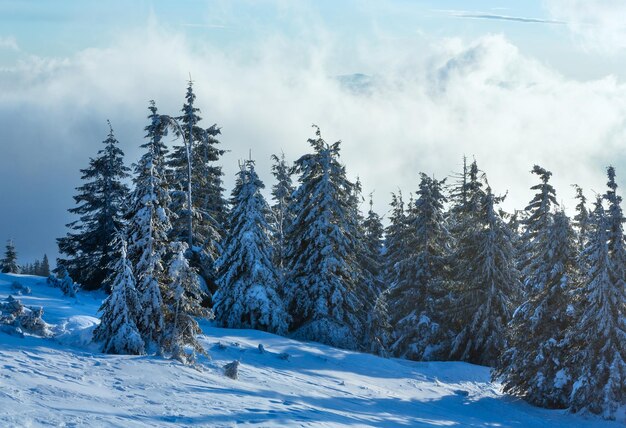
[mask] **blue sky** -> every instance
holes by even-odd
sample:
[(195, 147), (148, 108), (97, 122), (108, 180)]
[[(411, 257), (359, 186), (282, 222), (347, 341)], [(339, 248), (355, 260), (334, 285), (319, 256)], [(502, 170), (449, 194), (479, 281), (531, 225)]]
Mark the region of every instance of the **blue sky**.
[[(602, 68), (595, 66), (590, 62), (569, 68), (580, 54), (564, 25), (518, 22), (497, 17), (527, 18), (550, 21), (555, 20), (543, 1), (416, 1), (412, 0), (354, 1), (215, 1), (211, 0), (159, 1), (101, 1), (59, 0), (51, 2), (32, 0), (2, 0), (0, 4), (0, 26), (3, 37), (12, 37), (24, 53), (45, 56), (68, 56), (86, 48), (105, 47), (119, 34), (145, 25), (151, 19), (158, 19), (160, 24), (188, 36), (193, 42), (201, 44), (207, 43), (239, 49), (256, 39), (279, 34), (291, 37), (304, 37), (322, 29), (350, 44), (358, 40), (372, 40), (382, 36), (403, 39), (413, 39), (423, 35), (431, 37), (476, 37), (489, 32), (505, 34), (513, 43), (563, 71), (579, 78), (606, 74), (606, 70), (615, 64), (610, 58), (584, 54), (602, 62)], [(0, 51), (0, 64), (8, 65), (17, 58), (16, 52)], [(465, 15), (482, 15), (493, 19), (462, 17)], [(610, 72), (621, 73), (622, 67), (615, 66)]]
[[(360, 176), (366, 193), (374, 192), (376, 210), (385, 215), (391, 190), (415, 191), (420, 170), (443, 178), (459, 168), (462, 155), (475, 156), (497, 192), (509, 192), (504, 208), (522, 208), (530, 197), (532, 163), (539, 163), (552, 170), (559, 197), (567, 209), (573, 206), (570, 184), (579, 183), (590, 195), (604, 190), (604, 166), (614, 162), (620, 175), (626, 151), (626, 3), (615, 0), (470, 1), (268, 1), (70, 1), (0, 0), (0, 180), (1, 184), (0, 241), (13, 237), (24, 262), (46, 253), (56, 257), (55, 238), (64, 234), (80, 172), (99, 148), (108, 131), (106, 120), (110, 119), (130, 164), (139, 157), (148, 100), (154, 99), (163, 113), (176, 114), (182, 105), (186, 81), (191, 73), (207, 128), (213, 122), (222, 127), (222, 144), (228, 151), (223, 160), (229, 190), (238, 161), (251, 150), (269, 187), (269, 156), (283, 149), (291, 161), (306, 152), (311, 123), (319, 124), (328, 141), (343, 140), (342, 156), (352, 177)], [(356, 93), (338, 83), (337, 76), (363, 73), (370, 77), (368, 91)]]

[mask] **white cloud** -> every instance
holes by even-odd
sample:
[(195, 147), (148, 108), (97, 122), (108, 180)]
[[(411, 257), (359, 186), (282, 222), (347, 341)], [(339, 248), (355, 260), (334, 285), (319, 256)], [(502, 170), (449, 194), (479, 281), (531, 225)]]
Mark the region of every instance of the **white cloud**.
[(0, 50), (3, 49), (7, 49), (13, 51), (19, 51), (19, 47), (15, 38), (16, 37), (10, 36), (4, 37), (0, 36)]
[(316, 42), (273, 37), (250, 47), (254, 55), (242, 55), (236, 50), (228, 53), (214, 45), (197, 46), (177, 33), (155, 26), (125, 35), (106, 49), (88, 49), (70, 58), (50, 60), (30, 57), (0, 75), (0, 128), (3, 132), (0, 180), (20, 180), (21, 188), (9, 188), (7, 199), (13, 201), (13, 210), (4, 210), (0, 222), (0, 239), (16, 229), (18, 234), (35, 234), (38, 244), (44, 238), (52, 248), (52, 239), (61, 235), (81, 169), (96, 152), (107, 133), (106, 120), (110, 118), (130, 162), (138, 159), (149, 99), (155, 98), (162, 113), (176, 114), (181, 109), (189, 71), (195, 81), (197, 100), (207, 127), (216, 121), (222, 128), (221, 142), (230, 152), (223, 158), (229, 188), (239, 159), (247, 157), (249, 148), (269, 188), (269, 155), (283, 150), (291, 160), (308, 151), (306, 139), (312, 136), (311, 123), (319, 124), (327, 141), (343, 140), (342, 156), (352, 176), (360, 175), (366, 192), (375, 190), (376, 208), (386, 213), (390, 192), (402, 187), (405, 193), (416, 190), (420, 170), (442, 178), (459, 169), (462, 155), (475, 155), (497, 193), (510, 190), (506, 208), (522, 208), (531, 197), (529, 188), (535, 181), (529, 172), (535, 162), (553, 171), (559, 198), (573, 208), (571, 182), (602, 192), (604, 188), (604, 165), (616, 163), (619, 178), (626, 177), (625, 149), (626, 86), (611, 78), (584, 82), (569, 80), (524, 54), (502, 36), (490, 35), (471, 41), (449, 39), (432, 42), (421, 40), (417, 50), (413, 41), (384, 40), (378, 45), (358, 46), (349, 62), (356, 72), (376, 70), (373, 89), (365, 95), (342, 89), (333, 76), (346, 73), (346, 64), (340, 58), (346, 48), (326, 34)]
[(544, 0), (548, 10), (554, 19), (566, 21), (568, 27), (582, 47), (587, 50), (599, 52), (605, 54), (612, 54), (623, 52), (626, 48), (626, 3), (622, 0)]

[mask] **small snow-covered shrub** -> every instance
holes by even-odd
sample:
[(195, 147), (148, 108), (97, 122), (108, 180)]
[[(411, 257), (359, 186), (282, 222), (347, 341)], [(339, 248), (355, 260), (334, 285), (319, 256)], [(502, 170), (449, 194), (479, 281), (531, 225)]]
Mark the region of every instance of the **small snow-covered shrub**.
[(31, 293), (31, 288), (27, 286), (25, 286), (16, 281), (14, 281), (11, 285), (11, 289), (17, 293), (15, 294), (22, 295), (30, 295)]
[(50, 332), (48, 324), (42, 319), (43, 313), (43, 308), (39, 307), (40, 308), (33, 308), (29, 310), (23, 315), (19, 319), (20, 324), (23, 330), (29, 333), (39, 336), (45, 337), (50, 336)]
[(3, 326), (2, 331), (6, 333), (19, 336), (23, 336), (23, 332), (42, 337), (47, 337), (51, 335), (48, 324), (42, 319), (43, 313), (43, 308), (29, 308), (25, 306), (18, 300), (10, 296), (4, 302), (0, 302), (0, 325)]
[(76, 297), (76, 289), (81, 286), (75, 283), (69, 274), (66, 268), (61, 265), (57, 270), (57, 276), (50, 275), (47, 280), (48, 284), (56, 288), (60, 288), (64, 295), (71, 297)]

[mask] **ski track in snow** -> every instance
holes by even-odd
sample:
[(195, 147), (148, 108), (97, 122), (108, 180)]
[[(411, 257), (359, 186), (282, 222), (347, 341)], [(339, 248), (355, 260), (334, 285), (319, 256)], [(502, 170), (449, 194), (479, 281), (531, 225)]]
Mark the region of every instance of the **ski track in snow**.
[[(252, 330), (230, 330), (213, 327), (209, 322), (200, 323), (206, 336), (201, 338), (210, 358), (200, 357), (196, 367), (187, 367), (176, 362), (152, 356), (123, 356), (100, 354), (96, 346), (88, 343), (91, 331), (97, 322), (96, 313), (104, 295), (100, 293), (79, 293), (77, 299), (64, 298), (60, 291), (47, 285), (44, 278), (0, 274), (0, 300), (11, 294), (10, 284), (16, 280), (32, 288), (32, 296), (16, 296), (27, 306), (44, 306), (44, 319), (54, 327), (56, 338), (14, 337), (0, 332), (0, 427), (50, 426), (79, 427), (207, 426), (211, 427), (260, 426), (333, 427), (337, 426), (414, 427), (617, 427), (622, 425), (595, 418), (585, 418), (562, 411), (536, 408), (518, 399), (500, 394), (498, 386), (489, 382), (489, 368), (458, 362), (440, 362), (420, 363), (350, 352), (312, 343), (304, 343)], [(222, 366), (234, 360), (241, 361), (238, 381), (223, 376)], [(284, 352), (290, 355), (289, 361), (278, 358)], [(266, 352), (261, 354), (257, 347), (262, 343)]]

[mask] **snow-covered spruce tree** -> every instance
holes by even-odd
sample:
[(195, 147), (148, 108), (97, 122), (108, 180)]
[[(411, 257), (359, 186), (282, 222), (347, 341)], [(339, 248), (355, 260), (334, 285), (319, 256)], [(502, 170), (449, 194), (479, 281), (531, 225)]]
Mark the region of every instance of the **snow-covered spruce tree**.
[(552, 208), (557, 205), (555, 191), (553, 187), (549, 182), (552, 173), (535, 164), (531, 173), (538, 175), (542, 183), (530, 187), (537, 192), (526, 208), (528, 215), (524, 222), (525, 229), (521, 248), (523, 252), (520, 261), (520, 265), (525, 291), (530, 295), (539, 291), (547, 282), (551, 267), (548, 251), (550, 244), (548, 235), (552, 221)]
[(149, 107), (150, 112), (149, 119), (150, 123), (146, 128), (148, 141), (141, 146), (146, 151), (135, 166), (134, 189), (128, 214), (128, 256), (133, 266), (142, 311), (137, 323), (140, 332), (147, 346), (156, 345), (160, 348), (164, 325), (163, 301), (161, 288), (166, 282), (163, 260), (168, 248), (168, 233), (171, 228), (169, 206), (170, 199), (165, 176), (165, 157), (167, 150), (162, 141), (164, 126), (153, 100)]
[[(463, 171), (457, 175), (457, 181), (450, 190), (450, 197), (452, 204), (451, 210), (447, 213), (447, 220), (449, 224), (449, 229), (452, 235), (458, 239), (466, 230), (474, 225), (475, 217), (477, 217), (482, 205), (485, 194), (483, 189), (484, 173), (480, 171), (475, 160), (468, 167), (465, 157), (463, 163)], [(458, 243), (462, 247), (464, 243)], [(456, 257), (463, 254), (457, 254)]]
[(0, 266), (2, 267), (2, 273), (20, 273), (20, 268), (17, 262), (17, 253), (14, 244), (12, 240), (8, 240), (5, 249), (5, 253), (3, 258), (0, 262)]
[(123, 159), (124, 155), (109, 123), (109, 134), (103, 142), (105, 147), (99, 151), (97, 157), (90, 159), (89, 167), (81, 171), (84, 184), (76, 188), (78, 194), (73, 197), (77, 206), (67, 211), (80, 217), (66, 226), (71, 230), (64, 237), (57, 239), (59, 250), (62, 256), (57, 263), (66, 267), (72, 277), (86, 289), (93, 290), (103, 287), (110, 292), (110, 284), (104, 284), (104, 279), (111, 276), (108, 271), (113, 252), (110, 243), (116, 230), (122, 227), (122, 215), (130, 192), (124, 181), (129, 175), (129, 168), (124, 165)]
[(218, 283), (219, 287), (214, 296), (214, 308), (218, 322), (225, 327), (234, 328), (253, 328), (283, 334), (288, 330), (289, 320), (279, 290), (279, 274), (273, 263), (272, 244), (271, 240), (272, 230), (268, 222), (271, 210), (260, 191), (264, 187), (255, 170), (253, 161), (249, 160), (241, 165), (231, 199), (232, 209), (229, 216), (229, 234), (226, 238), (223, 253), (216, 263), (219, 272)]
[(172, 256), (169, 263), (167, 285), (164, 295), (166, 310), (164, 336), (162, 345), (165, 352), (185, 364), (190, 364), (194, 362), (196, 357), (196, 352), (206, 356), (206, 352), (195, 336), (202, 332), (195, 317), (214, 318), (211, 310), (204, 308), (201, 304), (203, 292), (201, 290), (197, 271), (189, 263), (185, 255), (188, 249), (186, 243), (175, 242), (170, 245)]
[(385, 296), (380, 295), (383, 290), (381, 253), (383, 228), (379, 217), (373, 210), (373, 203), (370, 203), (370, 209), (367, 217), (364, 217), (359, 208), (363, 200), (360, 180), (356, 180), (349, 206), (352, 212), (347, 218), (352, 222), (350, 228), (355, 231), (356, 245), (353, 250), (356, 254), (361, 273), (356, 292), (359, 300), (363, 305), (363, 309), (368, 315), (364, 321), (366, 326), (362, 339), (362, 349), (380, 355), (387, 355), (387, 347), (389, 343), (390, 325)]
[(407, 248), (406, 244), (408, 235), (407, 218), (405, 207), (401, 192), (396, 193), (392, 193), (391, 208), (389, 218), (389, 224), (385, 230), (385, 237), (384, 246), (385, 250), (383, 258), (383, 276), (384, 288), (388, 288), (399, 280), (399, 263), (406, 253)]
[(389, 310), (389, 289), (398, 282), (401, 275), (399, 268), (400, 262), (404, 256), (407, 249), (407, 240), (408, 234), (407, 217), (401, 191), (392, 194), (391, 209), (389, 219), (389, 225), (385, 228), (384, 239), (384, 253), (382, 254), (381, 279), (383, 291), (379, 295), (376, 301), (373, 315), (386, 314), (386, 316), (373, 316), (368, 323), (371, 331), (378, 332), (378, 338), (374, 338), (371, 342), (369, 351), (375, 354), (387, 356), (393, 332)]
[(286, 266), (286, 231), (293, 219), (292, 206), (292, 196), (295, 189), (292, 182), (291, 173), (290, 169), (286, 162), (284, 153), (279, 157), (273, 154), (271, 158), (273, 162), (272, 173), (276, 181), (272, 188), (271, 195), (274, 203), (271, 208), (272, 210), (272, 224), (274, 231), (273, 235), (274, 247), (274, 263), (280, 274), (284, 278), (284, 270)]
[(461, 360), (483, 365), (493, 365), (506, 347), (506, 331), (516, 300), (515, 295), (521, 291), (521, 285), (517, 268), (510, 230), (495, 210), (495, 204), (503, 199), (494, 196), (488, 186), (479, 204), (477, 214), (473, 215), (475, 222), (462, 233), (459, 240), (465, 246), (462, 258), (454, 259), (457, 266), (453, 291), (453, 320), (462, 327), (453, 340), (450, 359)]
[(369, 203), (369, 208), (367, 214), (362, 223), (364, 238), (364, 247), (367, 257), (365, 258), (363, 268), (367, 270), (376, 283), (377, 295), (383, 290), (383, 262), (382, 258), (384, 229), (382, 224), (381, 217), (373, 210), (373, 198), (370, 194)]
[(544, 407), (557, 408), (567, 407), (572, 383), (572, 372), (566, 363), (566, 358), (571, 352), (570, 342), (567, 335), (569, 326), (573, 321), (571, 298), (578, 277), (575, 235), (568, 218), (562, 210), (553, 215), (553, 222), (548, 226), (546, 255), (543, 260), (547, 274), (541, 287), (537, 288), (515, 312), (508, 331), (509, 348), (498, 362), (494, 374), (494, 378), (500, 378), (506, 391), (523, 397), (533, 404)]
[(623, 225), (625, 220), (621, 206), (622, 198), (617, 195), (617, 184), (615, 180), (615, 168), (611, 166), (607, 168), (607, 175), (609, 180), (607, 183), (608, 189), (604, 197), (608, 204), (608, 209), (607, 216), (609, 229), (608, 234), (609, 255), (611, 264), (611, 271), (612, 279), (618, 289), (626, 290), (626, 248), (624, 238), (624, 229)]
[(445, 319), (444, 313), (449, 309), (447, 284), (449, 276), (450, 238), (444, 218), (443, 205), (446, 199), (442, 192), (442, 187), (446, 180), (439, 181), (422, 173), (418, 198), (410, 209), (408, 217), (407, 240), (403, 257), (396, 265), (397, 275), (389, 291), (389, 311), (391, 315), (391, 324), (395, 327), (391, 349), (396, 356), (417, 360), (444, 359), (449, 354), (451, 333)]
[(316, 137), (308, 140), (314, 152), (303, 156), (295, 162), (295, 171), (299, 176), (299, 186), (294, 194), (294, 220), (288, 231), (288, 269), (287, 290), (289, 294), (289, 312), (293, 319), (291, 329), (296, 338), (321, 342), (333, 346), (355, 349), (359, 346), (365, 325), (367, 314), (363, 309), (363, 302), (359, 301), (358, 287), (363, 276), (354, 250), (357, 246), (354, 220), (347, 218), (355, 212), (351, 206), (354, 184), (347, 179), (345, 169), (339, 162), (340, 141), (330, 145), (322, 139), (320, 131), (316, 126)]
[(578, 202), (575, 208), (576, 212), (575, 216), (573, 218), (577, 233), (577, 243), (578, 251), (582, 252), (586, 246), (589, 236), (589, 226), (590, 216), (586, 205), (587, 201), (586, 197), (584, 195), (582, 188), (577, 185), (573, 185), (576, 191), (576, 198)]
[(108, 281), (111, 285), (111, 293), (103, 303), (99, 310), (101, 312), (100, 323), (94, 331), (92, 339), (96, 342), (102, 342), (102, 353), (139, 355), (144, 353), (144, 342), (136, 324), (142, 311), (135, 286), (135, 279), (130, 262), (127, 257), (127, 245), (123, 237), (122, 233), (118, 233), (111, 244), (117, 249), (117, 260), (112, 260), (109, 273), (113, 277)]
[(592, 221), (594, 230), (584, 254), (589, 269), (584, 286), (576, 293), (580, 295), (579, 315), (572, 327), (571, 337), (575, 344), (570, 356), (570, 366), (576, 368), (576, 375), (572, 388), (570, 407), (573, 412), (588, 412), (599, 414), (608, 419), (614, 419), (619, 409), (626, 405), (626, 305), (626, 291), (624, 273), (624, 240), (622, 224), (624, 220), (620, 205), (621, 199), (616, 193), (615, 173), (614, 168), (608, 167), (609, 189), (605, 197), (609, 204), (608, 210), (605, 214), (600, 202), (596, 203)]
[[(222, 169), (216, 163), (225, 151), (217, 148), (219, 142), (216, 137), (221, 131), (215, 124), (206, 130), (199, 126), (201, 120), (199, 109), (194, 105), (196, 97), (193, 91), (193, 85), (190, 80), (187, 88), (186, 101), (182, 109), (182, 115), (176, 118), (181, 125), (175, 129), (182, 132), (183, 145), (175, 147), (168, 159), (169, 172), (168, 179), (171, 192), (171, 209), (176, 215), (173, 221), (172, 238), (187, 243), (191, 251), (188, 256), (192, 265), (197, 268), (207, 284), (211, 292), (215, 290), (215, 274), (214, 263), (221, 252), (220, 242), (225, 233), (224, 229), (227, 211), (226, 201), (223, 196)], [(190, 155), (191, 165), (187, 162)]]
[[(464, 289), (470, 287), (469, 283), (477, 274), (474, 270), (474, 262), (477, 257), (478, 248), (476, 238), (479, 229), (486, 227), (485, 217), (483, 211), (486, 194), (483, 187), (486, 181), (484, 173), (478, 169), (477, 162), (473, 161), (468, 167), (466, 158), (463, 158), (463, 171), (457, 175), (457, 179), (450, 189), (451, 208), (446, 214), (446, 218), (454, 243), (452, 247), (454, 262), (451, 266), (451, 278), (454, 291), (462, 293)], [(458, 333), (466, 327), (468, 322), (466, 308), (458, 302), (451, 306), (448, 317), (452, 330)], [(449, 296), (455, 298), (460, 296)]]

